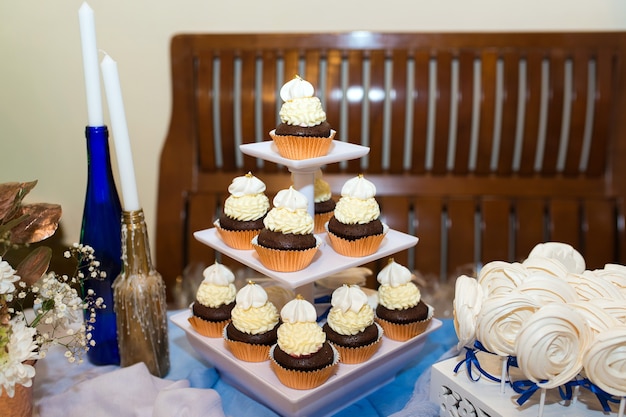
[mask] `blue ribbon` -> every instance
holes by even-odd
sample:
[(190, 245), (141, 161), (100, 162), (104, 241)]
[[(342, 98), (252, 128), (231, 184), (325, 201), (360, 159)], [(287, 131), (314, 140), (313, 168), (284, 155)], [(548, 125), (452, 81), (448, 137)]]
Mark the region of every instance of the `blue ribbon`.
[[(458, 362), (454, 369), (454, 372), (457, 373), (461, 366), (465, 364), (468, 375), (474, 382), (478, 381), (482, 375), (495, 382), (501, 382), (500, 378), (497, 378), (490, 374), (482, 368), (476, 354), (477, 351), (487, 352), (485, 353), (493, 354), (484, 348), (484, 347), (479, 341), (475, 341), (474, 348), (465, 347), (465, 359)], [(479, 375), (475, 376), (473, 370), (474, 368), (479, 371)]]
[(611, 412), (609, 402), (618, 403), (620, 402), (620, 399), (616, 398), (599, 387), (593, 383), (587, 378), (585, 378), (579, 381), (579, 385), (585, 388), (590, 390), (594, 394), (595, 394), (602, 407), (605, 412)]
[(513, 388), (515, 392), (521, 394), (517, 401), (518, 405), (523, 405), (527, 400), (531, 398), (534, 393), (541, 388), (537, 384), (529, 380), (519, 380), (511, 383), (511, 387)]

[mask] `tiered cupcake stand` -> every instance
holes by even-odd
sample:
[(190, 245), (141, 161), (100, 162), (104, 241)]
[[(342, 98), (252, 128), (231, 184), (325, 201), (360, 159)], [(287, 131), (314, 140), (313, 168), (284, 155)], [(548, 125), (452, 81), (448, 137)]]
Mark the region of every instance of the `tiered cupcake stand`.
[[(205, 337), (194, 331), (188, 322), (189, 310), (172, 316), (172, 321), (184, 330), (190, 343), (197, 352), (220, 372), (222, 378), (246, 394), (283, 416), (320, 416), (331, 415), (389, 382), (423, 347), (427, 335), (441, 326), (441, 321), (434, 319), (424, 333), (405, 342), (400, 342), (385, 338), (376, 354), (365, 363), (351, 365), (340, 363), (337, 372), (322, 385), (311, 390), (296, 390), (284, 386), (273, 373), (268, 362), (256, 363), (245, 362), (235, 358), (225, 346), (222, 339)], [(197, 240), (265, 275), (311, 300), (315, 281), (354, 266), (358, 266), (388, 256), (416, 245), (418, 241), (416, 237), (393, 230), (389, 230), (378, 251), (372, 255), (356, 258), (340, 255), (333, 250), (325, 235), (319, 235), (322, 243), (311, 264), (305, 270), (286, 273), (269, 270), (261, 264), (254, 250), (236, 250), (224, 244), (213, 227), (193, 233)], [(314, 174), (317, 169), (328, 164), (363, 157), (369, 152), (369, 148), (335, 140), (327, 156), (302, 160), (292, 160), (281, 157), (274, 148), (271, 141), (240, 145), (241, 151), (246, 154), (286, 166), (292, 172), (294, 187), (307, 196), (309, 203), (309, 212), (313, 215), (313, 190)]]

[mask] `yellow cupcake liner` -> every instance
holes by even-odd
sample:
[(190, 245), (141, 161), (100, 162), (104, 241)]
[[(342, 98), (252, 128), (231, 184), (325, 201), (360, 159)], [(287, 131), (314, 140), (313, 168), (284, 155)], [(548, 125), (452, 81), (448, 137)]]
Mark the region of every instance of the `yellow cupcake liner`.
[(378, 338), (376, 341), (364, 346), (358, 347), (345, 347), (333, 343), (333, 345), (338, 351), (340, 355), (340, 362), (346, 364), (357, 364), (362, 363), (370, 359), (378, 350), (382, 342), (382, 338), (384, 331), (382, 327), (377, 323), (375, 323), (378, 329)]
[(251, 240), (260, 233), (261, 229), (255, 230), (227, 230), (220, 227), (219, 220), (214, 221), (214, 225), (219, 236), (225, 244), (232, 248), (240, 250), (248, 250), (252, 249)]
[(369, 236), (353, 240), (349, 240), (339, 237), (328, 230), (328, 223), (324, 224), (327, 232), (327, 236), (334, 251), (342, 255), (350, 257), (361, 257), (370, 255), (376, 252), (382, 243), (389, 229), (387, 225), (383, 223), (383, 233), (381, 234)]
[(205, 320), (199, 317), (195, 316), (190, 316), (188, 320), (194, 330), (200, 334), (207, 337), (215, 338), (222, 337), (224, 327), (231, 321), (229, 320), (225, 320), (216, 322)]
[(312, 261), (321, 243), (320, 239), (316, 237), (317, 244), (314, 248), (303, 250), (280, 250), (263, 247), (257, 243), (257, 237), (252, 239), (252, 245), (259, 257), (260, 262), (268, 269), (279, 272), (295, 272), (306, 268)]
[(223, 336), (225, 345), (235, 357), (243, 361), (250, 362), (263, 362), (269, 360), (270, 345), (266, 345), (254, 344), (231, 340), (226, 335), (226, 327), (223, 328)]
[(432, 320), (434, 309), (430, 306), (428, 306), (428, 317), (423, 320), (415, 322), (403, 324), (393, 323), (375, 316), (376, 322), (381, 325), (384, 331), (384, 334), (387, 338), (398, 341), (406, 341), (425, 332)]
[(314, 233), (318, 234), (327, 232), (326, 231), (326, 224), (334, 214), (334, 211), (329, 211), (331, 212), (316, 214), (314, 216)]
[(300, 390), (306, 390), (315, 388), (321, 385), (329, 379), (337, 370), (340, 359), (340, 354), (336, 348), (331, 344), (334, 354), (334, 358), (333, 363), (321, 369), (312, 371), (289, 370), (283, 367), (273, 359), (273, 351), (277, 345), (273, 345), (270, 350), (270, 366), (277, 377), (282, 384), (290, 388)]
[(286, 135), (275, 135), (275, 129), (269, 132), (279, 154), (285, 158), (295, 160), (300, 160), (324, 156), (328, 154), (329, 150), (336, 133), (333, 129), (329, 137), (305, 137)]

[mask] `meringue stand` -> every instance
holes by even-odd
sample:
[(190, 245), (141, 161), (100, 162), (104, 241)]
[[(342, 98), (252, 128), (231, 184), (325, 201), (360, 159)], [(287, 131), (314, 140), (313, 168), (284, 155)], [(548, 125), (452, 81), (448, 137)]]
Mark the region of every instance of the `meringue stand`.
[[(374, 391), (392, 380), (398, 372), (409, 363), (423, 347), (429, 334), (441, 327), (442, 322), (434, 317), (424, 333), (404, 342), (395, 341), (384, 337), (378, 351), (367, 361), (361, 364), (344, 364), (340, 362), (336, 373), (320, 386), (310, 390), (297, 390), (284, 386), (271, 370), (269, 361), (258, 363), (245, 362), (235, 358), (225, 346), (222, 339), (205, 337), (194, 331), (188, 321), (191, 311), (185, 311), (172, 316), (171, 320), (185, 332), (189, 342), (202, 357), (216, 367), (224, 380), (246, 394), (284, 416), (322, 416), (331, 415)], [(194, 236), (197, 240), (265, 275), (312, 301), (314, 281), (331, 275), (342, 270), (388, 256), (416, 245), (418, 241), (416, 237), (393, 230), (389, 230), (378, 251), (372, 255), (357, 258), (340, 255), (333, 250), (324, 233), (319, 235), (321, 245), (311, 264), (305, 270), (286, 273), (269, 270), (262, 265), (254, 250), (237, 250), (225, 245), (218, 236), (215, 228), (195, 232)], [(252, 143), (239, 146), (243, 153), (284, 165), (292, 172), (294, 187), (307, 196), (309, 203), (309, 212), (313, 214), (313, 184), (315, 170), (326, 164), (362, 157), (370, 151), (367, 147), (334, 140), (327, 156), (302, 160), (292, 160), (281, 157), (274, 148), (271, 141)]]

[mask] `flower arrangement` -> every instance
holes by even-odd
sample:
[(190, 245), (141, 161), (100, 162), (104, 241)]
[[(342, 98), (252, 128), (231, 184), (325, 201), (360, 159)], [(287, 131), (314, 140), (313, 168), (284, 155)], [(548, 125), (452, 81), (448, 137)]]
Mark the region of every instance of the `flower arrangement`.
[[(86, 279), (104, 279), (104, 272), (99, 271), (99, 263), (91, 246), (74, 243), (64, 254), (64, 258), (73, 258), (76, 264), (73, 276), (48, 271), (52, 257), (52, 249), (42, 245), (32, 248), (31, 244), (43, 241), (55, 233), (62, 211), (59, 205), (43, 203), (33, 204), (24, 204), (23, 199), (38, 182), (34, 181), (25, 183), (16, 182), (0, 184), (0, 394), (6, 393), (9, 397), (13, 397), (17, 384), (30, 387), (35, 373), (34, 361), (44, 358), (49, 348), (55, 345), (62, 345), (66, 350), (65, 355), (70, 363), (81, 363), (83, 354), (95, 344), (90, 334), (95, 322), (97, 309), (104, 308), (103, 300), (91, 291), (83, 292), (83, 284)], [(17, 249), (26, 249), (27, 253), (14, 269), (6, 259), (7, 252)]]

